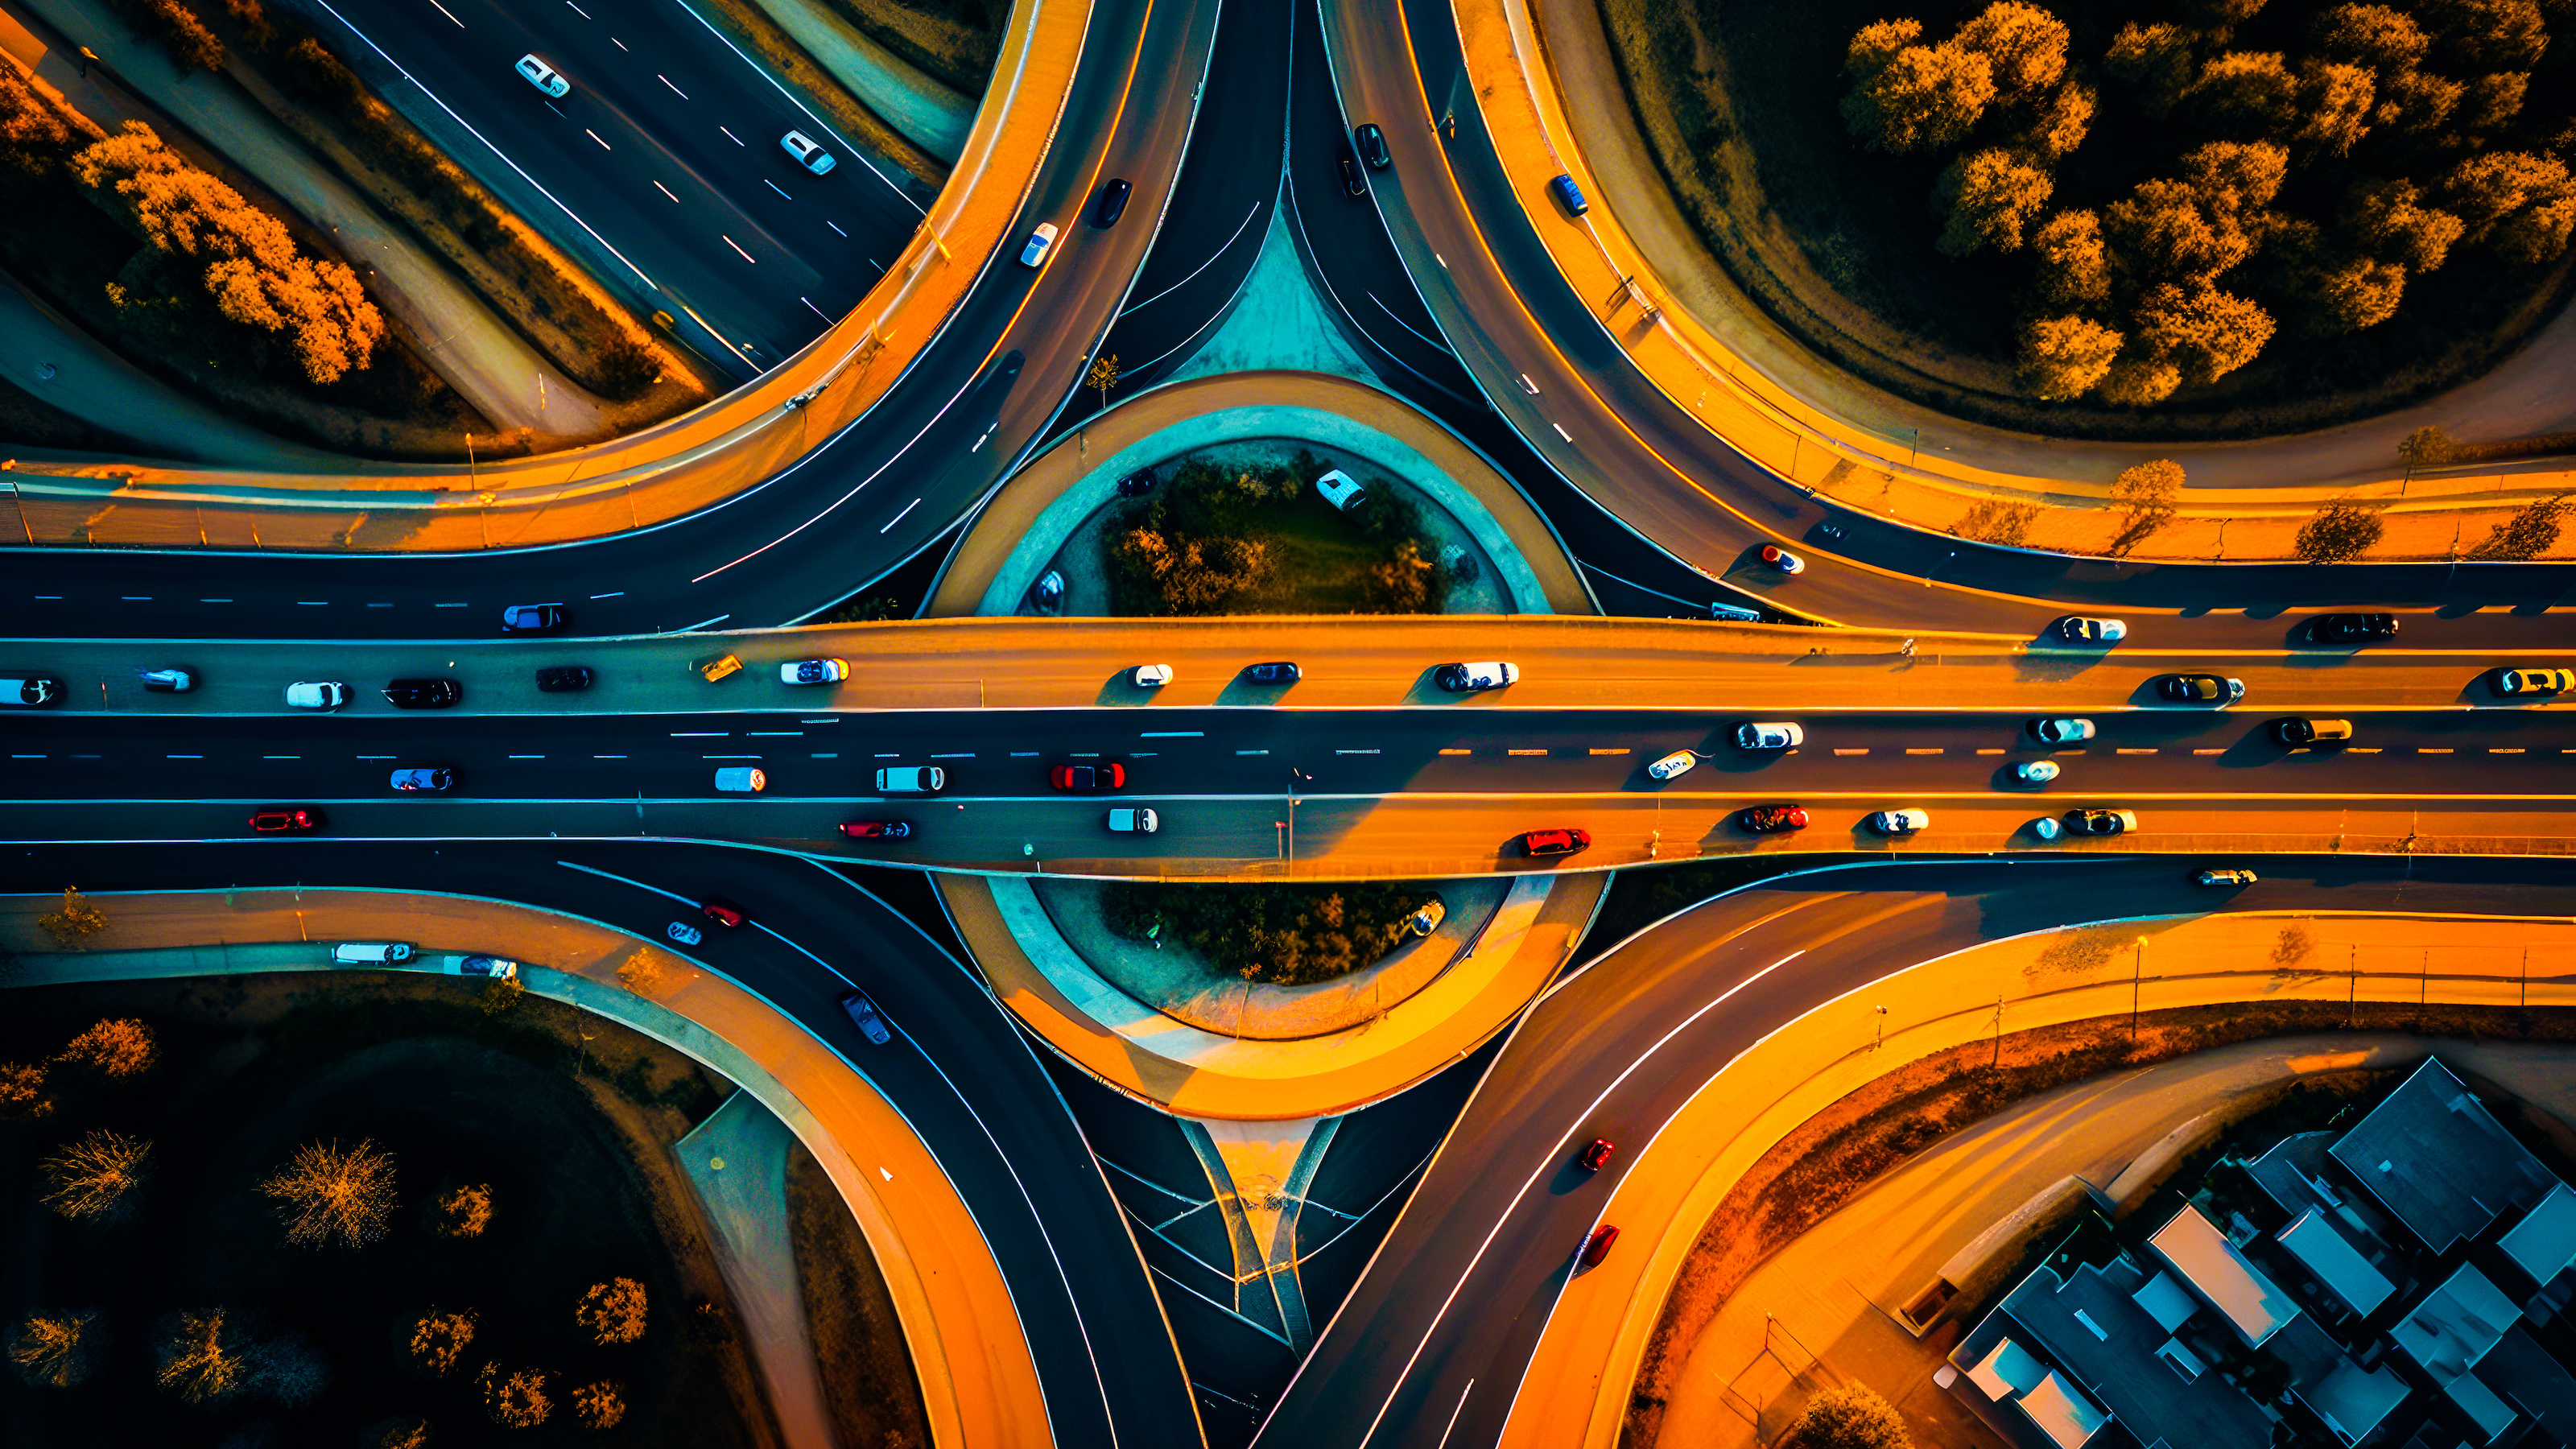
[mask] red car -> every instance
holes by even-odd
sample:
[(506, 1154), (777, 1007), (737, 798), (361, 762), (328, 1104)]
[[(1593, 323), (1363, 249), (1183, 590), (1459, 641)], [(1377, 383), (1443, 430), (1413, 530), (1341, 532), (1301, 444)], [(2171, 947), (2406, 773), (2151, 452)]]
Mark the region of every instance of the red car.
[(1609, 1139), (1595, 1139), (1581, 1154), (1579, 1160), (1580, 1166), (1587, 1171), (1598, 1172), (1611, 1158), (1615, 1150), (1615, 1144)]
[(1597, 1227), (1588, 1237), (1581, 1253), (1581, 1261), (1585, 1267), (1596, 1266), (1604, 1260), (1618, 1237), (1619, 1228), (1607, 1224)]
[(891, 821), (854, 821), (841, 823), (838, 828), (844, 836), (855, 839), (907, 839), (914, 829), (910, 821), (895, 820)]
[(1525, 854), (1532, 859), (1573, 854), (1587, 848), (1592, 843), (1588, 831), (1572, 828), (1530, 831), (1520, 838)]
[(1803, 807), (1792, 804), (1774, 804), (1748, 807), (1738, 812), (1736, 818), (1738, 825), (1749, 833), (1781, 833), (1807, 828), (1810, 816)]
[(324, 813), (316, 807), (281, 807), (257, 812), (249, 820), (250, 828), (259, 833), (299, 833), (313, 831), (325, 823)]
[(1123, 788), (1126, 782), (1126, 773), (1122, 764), (1114, 761), (1098, 765), (1059, 764), (1050, 767), (1049, 780), (1052, 787), (1061, 791), (1084, 793), (1099, 793)]
[(739, 928), (748, 922), (747, 913), (738, 906), (718, 898), (709, 898), (701, 903), (701, 911), (707, 919), (729, 928)]

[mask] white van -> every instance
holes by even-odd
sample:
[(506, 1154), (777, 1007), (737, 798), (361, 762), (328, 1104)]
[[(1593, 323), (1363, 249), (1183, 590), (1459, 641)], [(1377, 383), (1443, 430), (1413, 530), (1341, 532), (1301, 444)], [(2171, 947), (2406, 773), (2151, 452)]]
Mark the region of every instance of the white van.
[(1323, 498), (1338, 510), (1346, 511), (1365, 494), (1365, 487), (1341, 470), (1335, 469), (1322, 474), (1316, 481), (1316, 488)]
[(409, 943), (395, 942), (348, 942), (334, 946), (332, 959), (335, 965), (389, 965), (409, 960), (413, 954), (413, 948)]
[(943, 789), (945, 782), (944, 769), (934, 766), (878, 768), (875, 778), (877, 791), (887, 793), (933, 794)]
[(757, 767), (727, 767), (715, 771), (715, 787), (719, 792), (736, 793), (757, 793), (765, 789), (765, 773)]

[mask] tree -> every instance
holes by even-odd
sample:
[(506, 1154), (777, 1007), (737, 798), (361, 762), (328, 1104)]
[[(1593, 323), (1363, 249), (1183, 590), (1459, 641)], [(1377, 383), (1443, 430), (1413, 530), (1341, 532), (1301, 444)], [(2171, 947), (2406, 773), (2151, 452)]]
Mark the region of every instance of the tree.
[(623, 1420), (626, 1410), (621, 1384), (614, 1381), (604, 1380), (577, 1387), (571, 1394), (577, 1420), (583, 1428), (595, 1431), (610, 1429)]
[(367, 366), (387, 327), (346, 264), (304, 256), (283, 223), (165, 145), (151, 126), (131, 120), (117, 133), (84, 149), (73, 158), (73, 172), (105, 208), (122, 215), (149, 245), (109, 288), (112, 302), (143, 320), (162, 318), (172, 306), (186, 301), (179, 279), (188, 278), (220, 317), (281, 340), (305, 377), (320, 386)]
[(2358, 257), (2317, 274), (2309, 290), (2312, 306), (2305, 319), (2309, 330), (2324, 335), (2346, 334), (2380, 324), (2395, 314), (2402, 300), (2407, 274), (2400, 266)]
[(2519, 115), (2526, 101), (2530, 76), (2523, 72), (2493, 72), (2467, 80), (2456, 123), (2463, 131), (2482, 136), (2502, 129)]
[(646, 1324), (646, 1291), (641, 1283), (630, 1278), (618, 1277), (595, 1285), (585, 1292), (575, 1311), (576, 1321), (600, 1345), (632, 1343), (642, 1338)]
[(47, 1068), (42, 1064), (0, 1063), (0, 1120), (31, 1121), (50, 1115), (54, 1104), (45, 1094)]
[(1102, 408), (1106, 407), (1107, 394), (1117, 383), (1120, 372), (1118, 360), (1114, 354), (1103, 354), (1094, 358), (1087, 371), (1084, 385), (1091, 387), (1099, 392)]
[(2069, 30), (2063, 21), (2045, 9), (2016, 0), (1997, 0), (1961, 27), (1953, 43), (1986, 56), (1999, 99), (2017, 101), (2034, 97), (2056, 85), (2065, 73)]
[(2115, 360), (2099, 384), (2099, 394), (2105, 401), (2124, 406), (2141, 407), (2161, 402), (2179, 388), (2183, 379), (2179, 367), (2169, 360), (2131, 348)]
[(475, 1337), (479, 1320), (474, 1311), (446, 1311), (431, 1307), (414, 1320), (408, 1339), (408, 1354), (411, 1364), (432, 1378), (444, 1376), (455, 1368)]
[(83, 138), (47, 97), (34, 88), (26, 73), (13, 66), (0, 66), (0, 170), (13, 171), (27, 177), (43, 176), (67, 161)]
[(2279, 144), (2218, 141), (2201, 145), (2180, 158), (2184, 178), (2216, 199), (2215, 204), (2242, 222), (2251, 222), (2248, 215), (2270, 205), (2288, 176), (2288, 150)]
[(2169, 115), (2190, 88), (2197, 73), (2192, 33), (2170, 23), (2141, 24), (2129, 21), (2116, 33), (2103, 63), (2107, 73), (2137, 88), (2141, 107), (2152, 120)]
[(487, 1363), (477, 1375), (487, 1411), (495, 1423), (513, 1428), (532, 1428), (542, 1424), (550, 1414), (552, 1405), (546, 1390), (546, 1377), (540, 1370), (523, 1369), (503, 1374), (497, 1364)]
[(1901, 1416), (1880, 1394), (1864, 1386), (1852, 1385), (1823, 1391), (1812, 1397), (1790, 1429), (1785, 1442), (1799, 1449), (1911, 1449), (1911, 1440)]
[(478, 1001), (479, 1008), (484, 1014), (497, 1016), (506, 1012), (518, 1005), (525, 996), (525, 984), (515, 976), (495, 977), (486, 983)]
[(92, 1131), (42, 1160), (39, 1171), (49, 1185), (41, 1201), (63, 1216), (74, 1219), (95, 1218), (111, 1222), (131, 1212), (135, 1192), (143, 1182), (151, 1146), (148, 1140), (128, 1137), (103, 1129)]
[(2203, 63), (2187, 94), (2196, 112), (2210, 125), (2258, 138), (2280, 138), (2290, 136), (2299, 120), (2299, 85), (2279, 53), (2226, 52)]
[(222, 40), (181, 0), (127, 0), (113, 7), (148, 34), (159, 40), (183, 66), (214, 72), (222, 70), (226, 61)]
[(2214, 278), (2251, 256), (2255, 246), (2237, 212), (2189, 181), (2158, 178), (2139, 183), (2129, 195), (2104, 207), (2102, 229), (2111, 254), (2124, 268), (2144, 278)]
[(2421, 70), (2410, 70), (2392, 77), (2383, 77), (2378, 87), (2379, 103), (2372, 118), (2373, 125), (2415, 135), (2441, 137), (2465, 93), (2463, 85)]
[(435, 1235), (453, 1238), (469, 1238), (479, 1236), (488, 1228), (494, 1212), (494, 1192), (489, 1184), (470, 1184), (457, 1187), (438, 1195), (432, 1200), (428, 1226)]
[(2374, 77), (2368, 69), (2356, 64), (2320, 61), (2313, 58), (2301, 61), (2299, 72), (2299, 109), (2302, 117), (2293, 135), (2296, 140), (2325, 156), (2346, 156), (2368, 131), (2377, 93)]
[(2274, 334), (2275, 322), (2259, 304), (2217, 289), (2203, 281), (2186, 287), (2160, 283), (2141, 296), (2135, 316), (2137, 338), (2160, 359), (2177, 366), (2184, 381), (2205, 385), (2249, 363)]
[(2444, 180), (2446, 199), (2465, 225), (2467, 240), (2484, 243), (2511, 260), (2535, 264), (2551, 261), (2564, 252), (2572, 225), (2576, 225), (2576, 185), (2571, 185), (2567, 163), (2552, 155), (2499, 151), (2474, 156), (2457, 165)]
[(104, 931), (109, 925), (109, 918), (75, 887), (66, 887), (60, 909), (38, 917), (37, 924), (62, 950), (84, 950), (87, 939)]
[(360, 1449), (428, 1449), (431, 1439), (430, 1422), (417, 1416), (401, 1415), (375, 1421), (362, 1430), (359, 1439)]
[(1989, 59), (1982, 53), (1951, 44), (1935, 47), (1909, 45), (1897, 50), (1877, 73), (1853, 83), (1842, 101), (1842, 114), (1851, 133), (1869, 147), (1899, 154), (1922, 150), (1945, 150), (1961, 142), (1995, 96), (1997, 90)]
[(2023, 146), (2039, 157), (2052, 162), (2071, 154), (2086, 136), (2096, 108), (2097, 94), (2089, 87), (2071, 81), (2057, 87), (2037, 109), (2036, 120), (2020, 134)]
[(2370, 255), (2397, 263), (2420, 275), (2439, 268), (2466, 228), (2460, 216), (2421, 205), (2421, 191), (2411, 181), (2364, 181), (2355, 184), (2348, 192), (2341, 215), (2343, 226)]
[(2074, 399), (2103, 382), (2123, 344), (2122, 334), (2080, 314), (2035, 318), (2022, 328), (2019, 367), (2020, 385), (2035, 398), (2051, 401)]
[(2435, 35), (2437, 58), (2447, 70), (2462, 74), (2497, 71), (2530, 71), (2550, 42), (2545, 17), (2536, 0), (2428, 0), (2418, 8)]
[(2490, 535), (2464, 557), (2480, 561), (2530, 561), (2546, 554), (2556, 545), (2565, 518), (2570, 509), (2566, 492), (2529, 503), (2491, 530)]
[(2123, 524), (2106, 550), (2112, 557), (2123, 557), (2173, 520), (2185, 472), (2180, 464), (2171, 460), (2160, 459), (2131, 466), (2116, 477), (2111, 488), (2112, 501), (2122, 512)]
[(2108, 301), (2110, 286), (2110, 258), (2102, 236), (2099, 216), (2088, 209), (2058, 212), (2039, 226), (2030, 241), (2038, 262), (2033, 283), (2039, 296), (2053, 307), (2097, 307)]
[(2328, 504), (2301, 527), (2294, 541), (2294, 550), (2300, 558), (2313, 564), (2343, 563), (2357, 559), (2378, 543), (2384, 532), (2384, 522), (2378, 509), (2348, 499)]
[(261, 1184), (262, 1192), (279, 1200), (279, 1214), (287, 1224), (289, 1242), (319, 1247), (335, 1241), (354, 1248), (382, 1238), (395, 1201), (395, 1173), (392, 1159), (365, 1139), (351, 1149), (336, 1143), (306, 1143), (283, 1170)]
[(11, 1362), (25, 1381), (41, 1387), (72, 1388), (86, 1380), (94, 1369), (105, 1335), (95, 1309), (63, 1312), (39, 1312), (28, 1315), (13, 1329), (6, 1349)]
[(153, 1031), (139, 1019), (102, 1019), (71, 1040), (55, 1060), (89, 1066), (112, 1078), (132, 1077), (149, 1069), (157, 1059), (157, 1043)]
[(2416, 430), (2399, 444), (2398, 455), (2409, 468), (2441, 465), (2451, 461), (2458, 455), (2459, 447), (2440, 426), (2428, 425)]
[(157, 1381), (162, 1387), (177, 1391), (186, 1402), (203, 1403), (225, 1398), (247, 1386), (252, 1367), (239, 1341), (238, 1325), (228, 1325), (228, 1309), (216, 1307), (171, 1314), (159, 1324)]
[(2408, 13), (2380, 4), (2339, 4), (2315, 20), (2311, 32), (2313, 43), (2324, 58), (2369, 67), (2382, 82), (2417, 68), (2430, 47), (2430, 39)]
[(2009, 253), (2022, 247), (2024, 227), (2043, 209), (2053, 190), (2055, 180), (2024, 153), (1992, 148), (1963, 154), (1947, 166), (1936, 183), (1933, 207), (1947, 217), (1936, 247), (1945, 255), (1961, 258), (1986, 247)]

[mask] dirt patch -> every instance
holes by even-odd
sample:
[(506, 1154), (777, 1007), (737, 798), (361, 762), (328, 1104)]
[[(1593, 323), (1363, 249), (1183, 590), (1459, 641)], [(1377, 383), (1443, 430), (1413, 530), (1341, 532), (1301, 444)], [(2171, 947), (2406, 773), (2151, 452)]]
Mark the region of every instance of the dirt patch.
[[(1953, 260), (1934, 246), (1941, 228), (1926, 204), (1938, 163), (1861, 149), (1838, 111), (1844, 48), (1858, 29), (1891, 13), (1875, 0), (1666, 5), (1649, 0), (1599, 0), (1635, 119), (1680, 207), (1725, 273), (1803, 345), (1873, 385), (1963, 419), (2054, 436), (2126, 440), (2242, 439), (2306, 431), (2379, 414), (2455, 386), (2498, 365), (2576, 294), (2576, 259), (2545, 266), (2506, 265), (2466, 248), (2441, 268), (2410, 278), (2395, 317), (2341, 337), (2275, 335), (2254, 362), (2148, 410), (2032, 401), (2014, 385), (2017, 315), (1998, 301), (2022, 294), (2027, 263), (1992, 251)], [(2094, 73), (2125, 13), (2071, 12), (2069, 56), (2101, 101), (2089, 138), (2060, 164), (2053, 207), (2093, 208), (2116, 198), (2174, 149), (2175, 128), (2140, 115), (2131, 88)], [(2326, 5), (2269, 6), (2231, 46), (2239, 50), (2304, 52), (2305, 24)], [(1921, 20), (1927, 42), (1949, 36), (1982, 2), (1899, 9)], [(2315, 199), (2285, 193), (2283, 206), (2332, 219), (2342, 168)], [(2232, 291), (2269, 263), (2261, 256), (2224, 280)]]
[(1005, 0), (821, 0), (827, 8), (900, 57), (963, 95), (980, 96), (988, 86), (1012, 6)]
[(99, 430), (13, 384), (0, 385), (0, 436), (19, 446), (98, 452), (137, 454), (145, 451), (130, 441)]
[(917, 1378), (888, 1287), (858, 1225), (829, 1176), (801, 1143), (791, 1143), (786, 1174), (790, 1238), (809, 1328), (837, 1441), (854, 1449), (913, 1449), (931, 1443)]
[(1668, 1296), (1640, 1367), (1628, 1408), (1625, 1440), (1646, 1449), (1654, 1443), (1674, 1377), (1720, 1307), (1764, 1259), (1851, 1200), (1869, 1183), (1951, 1133), (2029, 1097), (2094, 1076), (2241, 1042), (2327, 1029), (2526, 1041), (2576, 1041), (2576, 1010), (2287, 1002), (2199, 1007), (2145, 1014), (2133, 1033), (2127, 1018), (2105, 1018), (2009, 1034), (1924, 1057), (1853, 1092), (1812, 1117), (1763, 1155), (1726, 1195), (1696, 1238)]
[[(87, 1384), (70, 1390), (0, 1383), (0, 1416), (13, 1442), (36, 1446), (200, 1442), (355, 1444), (365, 1426), (427, 1418), (439, 1439), (472, 1443), (490, 1422), (476, 1374), (541, 1372), (551, 1414), (520, 1443), (577, 1443), (575, 1390), (610, 1381), (624, 1402), (623, 1443), (765, 1449), (775, 1441), (751, 1366), (734, 1339), (716, 1261), (668, 1147), (720, 1101), (721, 1084), (691, 1061), (602, 1019), (536, 998), (487, 1016), (475, 987), (423, 977), (296, 974), (17, 989), (0, 1036), (0, 1060), (40, 1060), (99, 1016), (138, 1016), (159, 1036), (160, 1063), (123, 1083), (56, 1068), (48, 1117), (0, 1129), (1, 1307), (13, 1325), (34, 1309), (96, 1309), (110, 1345)], [(393, 1158), (396, 1198), (380, 1239), (358, 1248), (291, 1247), (261, 1183), (307, 1143), (364, 1140)], [(151, 1141), (151, 1174), (130, 1221), (69, 1222), (39, 1204), (39, 1158), (99, 1127)], [(169, 1314), (220, 1309), (255, 1366), (245, 1387), (199, 1403), (155, 1384)], [(577, 1326), (574, 1310), (588, 1287), (620, 1276), (642, 1284), (647, 1308), (640, 1340), (603, 1346)], [(444, 1376), (419, 1371), (408, 1353), (412, 1325), (431, 1308), (474, 1314), (474, 1334)], [(489, 1184), (493, 1209), (485, 1230), (463, 1238), (437, 1232), (433, 1202), (457, 1187)], [(272, 1365), (305, 1362), (298, 1388)]]

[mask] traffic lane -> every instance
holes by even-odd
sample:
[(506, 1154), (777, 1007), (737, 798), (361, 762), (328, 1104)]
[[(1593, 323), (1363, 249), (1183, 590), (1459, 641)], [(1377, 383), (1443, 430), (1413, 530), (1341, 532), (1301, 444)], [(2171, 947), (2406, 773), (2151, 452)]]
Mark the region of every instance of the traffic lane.
[[(1816, 1005), (1910, 964), (1986, 940), (2085, 921), (2210, 910), (2213, 903), (2164, 863), (2023, 861), (1845, 868), (1764, 883), (1708, 902), (1658, 925), (1583, 968), (1522, 1020), (1378, 1256), (1404, 1269), (1364, 1277), (1255, 1443), (1411, 1443), (1454, 1419), (1451, 1444), (1496, 1443), (1522, 1372), (1560, 1292), (1582, 1292), (1572, 1258), (1618, 1182), (1700, 1083), (1755, 1041)], [(2484, 910), (2506, 901), (2515, 913), (2576, 907), (2566, 868), (2522, 861), (2286, 861), (2261, 884), (2224, 902), (2228, 909)], [(1576, 1149), (1598, 1135), (1622, 1144), (1606, 1172), (1586, 1175), (1570, 1163)]]
[[(2563, 793), (2576, 773), (2576, 711), (2392, 711), (2363, 715), (2351, 745), (2285, 745), (2272, 718), (2207, 710), (2142, 710), (2093, 716), (2094, 737), (2081, 743), (2044, 744), (2023, 715), (1956, 711), (1810, 714), (1794, 719), (1804, 743), (1784, 749), (1743, 749), (1734, 724), (1665, 711), (1190, 711), (1150, 720), (1173, 728), (1137, 731), (1121, 714), (999, 710), (808, 715), (450, 716), (439, 710), (359, 715), (28, 715), (8, 732), (7, 794), (19, 798), (101, 798), (160, 782), (179, 799), (218, 779), (228, 791), (381, 792), (393, 771), (438, 765), (455, 774), (449, 798), (598, 798), (602, 792), (664, 798), (709, 792), (717, 771), (758, 767), (770, 798), (874, 799), (877, 770), (929, 766), (944, 772), (944, 789), (922, 804), (1046, 798), (1059, 765), (1124, 779), (1095, 797), (1120, 803), (1219, 797), (1633, 793), (1678, 803), (1865, 789), (1995, 793), (2042, 804), (2063, 794), (2141, 792), (2163, 796), (2239, 788), (2277, 794), (2428, 792)], [(2014, 772), (2045, 760), (2061, 771), (2055, 782), (2023, 782)]]
[[(965, 1199), (1008, 1281), (1045, 1388), (1057, 1438), (1081, 1444), (1112, 1444), (1101, 1407), (1105, 1378), (1110, 1409), (1151, 1443), (1186, 1443), (1195, 1431), (1169, 1338), (1135, 1328), (1160, 1316), (1117, 1211), (1064, 1107), (1016, 1029), (972, 974), (863, 889), (804, 863), (719, 847), (545, 842), (462, 850), (387, 843), (292, 851), (270, 859), (275, 876), (246, 875), (239, 853), (226, 847), (62, 848), (0, 864), (10, 890), (52, 890), (68, 870), (95, 890), (199, 889), (214, 880), (244, 887), (438, 888), (570, 913), (634, 932), (714, 967), (786, 1012), (834, 1047), (898, 1107)], [(886, 1048), (867, 1043), (838, 1005), (845, 975), (868, 993), (903, 1036)], [(696, 901), (724, 895), (776, 930), (723, 930), (641, 883)], [(706, 935), (698, 947), (671, 947), (662, 929), (673, 918), (691, 919)], [(976, 1365), (953, 1365), (968, 1393)]]

